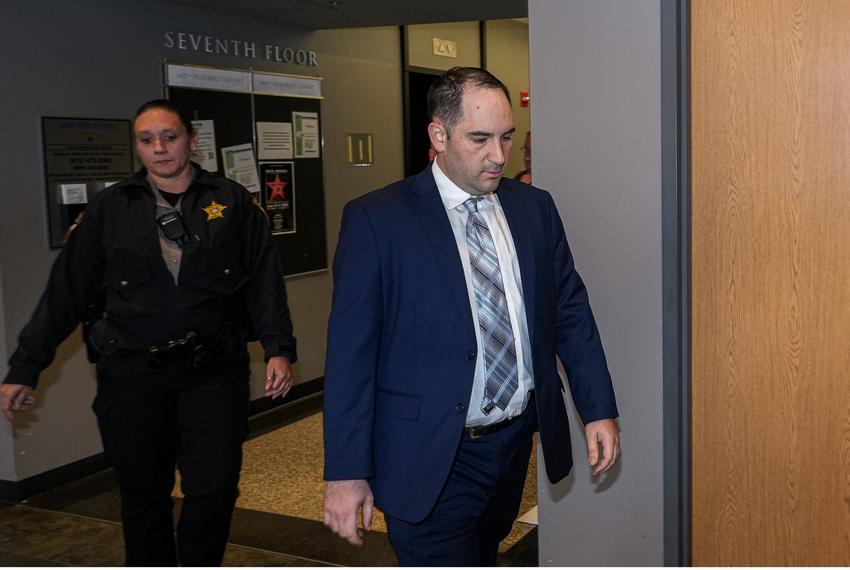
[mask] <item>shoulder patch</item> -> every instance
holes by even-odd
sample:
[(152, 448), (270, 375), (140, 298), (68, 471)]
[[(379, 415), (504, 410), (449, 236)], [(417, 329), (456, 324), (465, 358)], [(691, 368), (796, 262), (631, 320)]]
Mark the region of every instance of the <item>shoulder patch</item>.
[(260, 210), (260, 211), (264, 216), (269, 224), (270, 222), (268, 215), (268, 214), (265, 209), (261, 206), (256, 198), (252, 195), (251, 199), (251, 203)]

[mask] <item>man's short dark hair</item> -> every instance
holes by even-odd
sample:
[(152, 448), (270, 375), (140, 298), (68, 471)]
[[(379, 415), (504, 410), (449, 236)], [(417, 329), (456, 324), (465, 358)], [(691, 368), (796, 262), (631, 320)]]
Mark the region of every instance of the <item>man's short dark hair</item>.
[(135, 128), (135, 123), (139, 116), (150, 110), (159, 109), (174, 113), (179, 119), (186, 130), (187, 134), (191, 136), (194, 132), (194, 127), (190, 117), (186, 112), (171, 101), (166, 99), (155, 99), (145, 103), (138, 108), (133, 118), (133, 125)]
[(510, 104), (511, 100), (508, 88), (498, 79), (486, 70), (472, 67), (455, 67), (450, 69), (434, 81), (429, 89), (427, 97), (427, 110), (430, 121), (440, 120), (449, 132), (463, 117), (463, 96), (466, 86), (477, 87), (489, 89), (501, 89)]

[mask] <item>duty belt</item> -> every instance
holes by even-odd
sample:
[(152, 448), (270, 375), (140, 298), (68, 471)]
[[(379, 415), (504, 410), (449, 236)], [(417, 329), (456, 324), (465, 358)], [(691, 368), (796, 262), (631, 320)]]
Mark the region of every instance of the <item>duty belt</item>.
[(199, 337), (195, 331), (189, 331), (182, 337), (171, 340), (161, 345), (151, 346), (147, 351), (146, 355), (149, 365), (153, 368), (162, 367), (177, 358), (184, 357), (188, 358), (194, 368), (201, 367), (211, 360), (212, 356), (208, 344)]

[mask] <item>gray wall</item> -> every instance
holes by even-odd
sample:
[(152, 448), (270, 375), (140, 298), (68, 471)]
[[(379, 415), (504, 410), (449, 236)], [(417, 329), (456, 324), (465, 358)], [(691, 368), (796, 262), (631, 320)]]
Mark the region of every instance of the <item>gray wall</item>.
[(554, 193), (579, 269), (586, 282), (608, 356), (620, 407), (623, 453), (619, 467), (599, 481), (593, 481), (586, 462), (586, 444), (577, 416), (573, 414), (573, 448), (577, 463), (571, 477), (554, 488), (540, 477), (540, 565), (654, 566), (663, 564), (662, 377), (662, 300), (660, 128), (660, 0), (530, 0), (529, 9), (534, 183)]
[[(401, 70), (399, 29), (345, 30), (313, 33), (263, 21), (151, 1), (73, 0), (3, 0), (0, 34), (8, 48), (0, 55), (5, 87), (0, 93), (5, 134), (0, 140), (4, 169), (0, 223), (0, 340), (4, 340), (0, 353), (13, 351), (18, 333), (33, 311), (57, 252), (48, 249), (44, 182), (41, 163), (40, 116), (129, 118), (139, 103), (162, 94), (160, 61), (165, 58), (176, 62), (323, 76), (323, 138), (329, 255), (333, 255), (343, 203), (402, 174)], [(14, 439), (7, 424), (0, 424), (0, 479), (20, 480), (102, 451), (90, 406), (95, 390), (94, 374), (85, 357), (77, 331), (60, 348), (56, 362), (42, 376), (35, 407), (16, 421)], [(325, 329), (330, 302), (331, 281), (329, 272), (288, 279), (291, 306), (302, 360), (295, 366), (296, 383), (323, 376)], [(167, 49), (163, 45), (163, 34), (167, 29), (256, 41), (259, 46), (268, 43), (317, 51), (319, 68)], [(343, 147), (345, 132), (374, 132), (377, 162), (373, 168), (356, 169), (346, 166)], [(260, 397), (263, 373), (260, 352), (254, 349), (252, 397)], [(5, 374), (7, 358), (3, 357), (0, 372)]]

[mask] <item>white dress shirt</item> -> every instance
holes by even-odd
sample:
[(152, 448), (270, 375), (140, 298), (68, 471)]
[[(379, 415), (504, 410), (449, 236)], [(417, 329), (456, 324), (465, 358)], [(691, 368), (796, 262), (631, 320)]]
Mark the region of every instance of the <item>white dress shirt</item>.
[(500, 266), (510, 319), (515, 338), (518, 376), (518, 387), (505, 410), (495, 407), (488, 416), (481, 411), (485, 385), (484, 370), (484, 354), (479, 327), (477, 303), (473, 283), (466, 234), (466, 224), (469, 213), (462, 204), (472, 196), (453, 183), (442, 171), (435, 160), (432, 166), (432, 172), (449, 218), (462, 262), (477, 341), (477, 355), (473, 387), (466, 420), (466, 426), (482, 426), (500, 422), (521, 414), (527, 405), (530, 391), (534, 386), (531, 366), (530, 341), (522, 293), (521, 275), (513, 239), (497, 195), (493, 193), (485, 195), (478, 205), (478, 210), (486, 220), (492, 236)]

